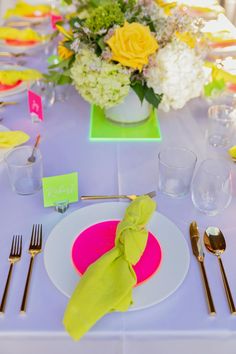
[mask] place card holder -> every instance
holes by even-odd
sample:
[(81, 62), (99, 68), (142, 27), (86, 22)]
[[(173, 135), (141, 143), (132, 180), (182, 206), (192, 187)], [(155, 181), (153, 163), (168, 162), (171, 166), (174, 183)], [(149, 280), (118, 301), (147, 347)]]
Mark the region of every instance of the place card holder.
[(59, 201), (54, 203), (54, 207), (55, 211), (57, 211), (59, 213), (63, 214), (68, 210), (69, 206), (70, 205), (69, 200), (65, 200), (63, 201)]

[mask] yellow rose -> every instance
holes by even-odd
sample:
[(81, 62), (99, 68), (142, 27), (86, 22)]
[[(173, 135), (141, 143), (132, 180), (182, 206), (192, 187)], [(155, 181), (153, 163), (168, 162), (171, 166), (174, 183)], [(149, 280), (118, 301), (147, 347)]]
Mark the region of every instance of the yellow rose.
[(158, 44), (157, 42), (151, 33), (149, 27), (143, 25), (138, 23), (132, 23), (130, 24), (126, 22), (123, 27), (116, 29), (114, 34), (107, 42), (110, 47), (112, 51), (112, 60), (116, 61), (120, 63), (125, 66), (140, 70), (141, 71), (144, 65), (148, 63), (148, 59), (151, 54), (155, 53), (158, 48)]

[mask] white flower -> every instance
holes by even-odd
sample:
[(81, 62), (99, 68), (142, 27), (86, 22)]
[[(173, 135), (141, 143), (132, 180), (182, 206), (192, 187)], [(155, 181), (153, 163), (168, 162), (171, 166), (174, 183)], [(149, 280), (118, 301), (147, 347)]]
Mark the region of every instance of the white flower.
[(82, 48), (76, 58), (71, 69), (71, 77), (76, 88), (83, 98), (92, 104), (95, 104), (103, 108), (109, 108), (122, 102), (129, 92), (130, 86), (130, 73), (124, 72), (123, 67), (119, 64), (113, 64), (101, 59), (92, 51), (86, 48)]
[(158, 94), (164, 93), (160, 107), (163, 111), (168, 111), (172, 108), (177, 109), (181, 108), (191, 99), (200, 96), (204, 85), (206, 82), (206, 76), (204, 72), (202, 60), (196, 55), (195, 51), (182, 42), (176, 40), (159, 50), (155, 59), (155, 63), (149, 64), (145, 71), (145, 75), (148, 87), (153, 88), (154, 92)]

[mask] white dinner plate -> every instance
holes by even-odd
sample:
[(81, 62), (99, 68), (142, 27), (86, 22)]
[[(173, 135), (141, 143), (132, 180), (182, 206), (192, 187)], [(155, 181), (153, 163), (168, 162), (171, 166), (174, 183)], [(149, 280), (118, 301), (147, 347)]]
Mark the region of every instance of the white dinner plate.
[[(6, 153), (12, 149), (13, 148), (0, 148), (0, 162), (2, 162), (4, 157)], [(3, 125), (0, 125), (0, 132), (9, 131), (9, 129)]]
[[(28, 86), (29, 82), (28, 84), (26, 81), (23, 81), (20, 85), (14, 88), (1, 92), (0, 93), (0, 100), (3, 98), (7, 98), (7, 97), (21, 93), (27, 90)], [(27, 68), (22, 66), (14, 65), (2, 65), (1, 68), (1, 70), (26, 70)]]
[[(83, 230), (96, 223), (104, 221), (122, 219), (128, 204), (124, 202), (107, 202), (88, 206), (77, 210), (60, 221), (51, 232), (47, 240), (44, 251), (44, 264), (49, 277), (56, 288), (69, 298), (71, 296), (80, 278), (72, 263), (71, 256), (71, 251), (74, 240)], [(163, 256), (161, 265), (156, 274), (146, 282), (133, 290), (133, 297), (134, 303), (129, 310), (138, 310), (146, 308), (156, 304), (165, 299), (177, 290), (184, 280), (188, 270), (190, 258), (188, 246), (183, 235), (174, 223), (156, 211), (152, 217), (147, 227), (150, 232), (157, 237), (162, 249)]]

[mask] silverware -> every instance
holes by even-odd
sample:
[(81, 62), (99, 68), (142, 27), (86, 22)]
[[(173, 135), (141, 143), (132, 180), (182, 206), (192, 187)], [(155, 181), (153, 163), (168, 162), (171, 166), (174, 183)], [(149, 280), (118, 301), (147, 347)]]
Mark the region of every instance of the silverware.
[(36, 159), (35, 156), (35, 152), (38, 145), (40, 141), (41, 136), (39, 135), (38, 135), (35, 142), (32, 152), (32, 153), (28, 159), (28, 162), (33, 163), (34, 163)]
[(31, 278), (32, 270), (35, 256), (41, 252), (42, 250), (42, 225), (37, 224), (39, 225), (33, 225), (31, 239), (30, 243), (29, 250), (28, 250), (31, 257), (30, 259), (30, 263), (26, 280), (25, 288), (24, 291), (20, 310), (21, 314), (26, 312), (26, 307), (28, 295), (29, 286)]
[(42, 24), (42, 22), (38, 21), (38, 22), (22, 21), (10, 21), (5, 23), (5, 26), (10, 27), (34, 27), (38, 26)]
[[(130, 195), (108, 195), (86, 196), (81, 196), (80, 199), (83, 200), (92, 200), (109, 199), (125, 199), (134, 200), (139, 196), (137, 195), (134, 194)], [(156, 196), (156, 192), (154, 191), (144, 194), (152, 198)]]
[(206, 229), (204, 236), (204, 242), (206, 247), (209, 252), (214, 254), (218, 259), (222, 277), (226, 294), (231, 314), (236, 314), (236, 310), (230, 288), (221, 258), (221, 256), (224, 252), (226, 248), (226, 244), (224, 236), (220, 229), (216, 227), (211, 226)]
[(12, 102), (14, 101), (9, 102), (11, 101), (6, 102), (8, 101), (4, 102), (6, 101), (0, 101), (0, 108), (1, 108), (8, 105), (15, 105), (19, 102), (14, 102), (16, 101)]
[(12, 272), (14, 264), (20, 260), (21, 259), (22, 245), (22, 236), (16, 235), (18, 236), (13, 236), (10, 252), (8, 260), (9, 260), (10, 264), (10, 266), (3, 295), (2, 298), (0, 306), (0, 313), (4, 313), (7, 299), (9, 287), (11, 279)]
[(0, 52), (0, 57), (12, 57), (16, 58), (24, 56), (28, 55), (27, 54), (22, 52), (23, 53), (16, 53), (4, 52)]
[(192, 248), (193, 253), (197, 259), (198, 263), (199, 263), (203, 281), (207, 300), (208, 308), (210, 315), (214, 315), (217, 313), (216, 312), (208, 281), (207, 276), (205, 269), (204, 262), (204, 257), (205, 257), (202, 246), (198, 229), (197, 223), (194, 220), (190, 225), (190, 229), (189, 229)]

